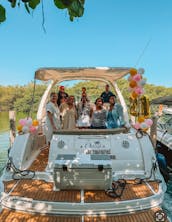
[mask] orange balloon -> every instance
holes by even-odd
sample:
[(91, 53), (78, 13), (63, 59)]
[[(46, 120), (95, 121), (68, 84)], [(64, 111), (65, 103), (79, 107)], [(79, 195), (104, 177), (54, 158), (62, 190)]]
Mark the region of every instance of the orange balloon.
[(137, 82), (133, 80), (131, 80), (129, 84), (130, 87), (133, 88), (137, 86)]
[(132, 98), (135, 99), (139, 96), (138, 95), (134, 90), (131, 95)]
[(142, 129), (142, 131), (146, 132), (148, 129), (149, 128), (144, 128), (146, 129)]
[(39, 124), (38, 120), (33, 120), (32, 125), (34, 126), (38, 126)]
[(131, 68), (130, 71), (130, 75), (133, 76), (137, 74), (137, 70), (135, 68)]
[(145, 118), (143, 116), (139, 116), (138, 119), (139, 124), (140, 123), (144, 122)]
[(18, 131), (21, 132), (23, 127), (22, 125), (18, 125), (17, 128)]

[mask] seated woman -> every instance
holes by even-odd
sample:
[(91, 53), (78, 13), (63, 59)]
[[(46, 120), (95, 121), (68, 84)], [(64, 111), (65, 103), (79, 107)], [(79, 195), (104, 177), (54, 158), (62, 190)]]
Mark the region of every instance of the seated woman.
[(81, 99), (80, 103), (77, 104), (77, 112), (78, 116), (77, 125), (79, 128), (88, 127), (90, 126), (90, 107), (91, 109), (89, 101), (85, 95), (83, 95)]
[(91, 120), (91, 124), (90, 128), (95, 129), (106, 129), (106, 111), (103, 107), (103, 99), (101, 98), (97, 98), (95, 102), (95, 109), (91, 109), (91, 111), (90, 115), (92, 119)]
[(57, 101), (57, 94), (54, 92), (53, 91), (50, 95), (50, 101), (47, 103), (46, 108), (46, 124), (45, 128), (46, 138), (47, 143), (50, 144), (51, 139), (54, 131), (58, 131), (56, 130), (60, 129), (60, 112), (58, 108)]
[(61, 114), (62, 116), (62, 128), (65, 129), (69, 129), (71, 130), (76, 128), (76, 122), (77, 114), (74, 101), (74, 96), (69, 96), (67, 99), (67, 101), (65, 105), (64, 103), (63, 109)]
[(106, 116), (106, 120), (107, 128), (109, 128), (109, 129), (121, 127), (125, 125), (123, 113), (123, 108), (120, 104), (116, 103), (115, 102), (116, 96), (112, 95), (114, 96), (110, 96), (109, 101), (109, 105), (110, 103), (109, 109), (107, 111)]

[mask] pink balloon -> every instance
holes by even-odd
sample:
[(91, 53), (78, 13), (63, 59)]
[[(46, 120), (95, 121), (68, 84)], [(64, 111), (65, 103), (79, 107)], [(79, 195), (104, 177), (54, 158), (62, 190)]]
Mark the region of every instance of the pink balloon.
[(139, 128), (140, 130), (140, 123), (136, 122), (133, 126), (134, 128), (138, 130)]
[(26, 119), (20, 119), (19, 122), (20, 125), (24, 126), (26, 123)]
[(152, 119), (146, 119), (145, 122), (149, 127), (153, 124), (153, 123)]
[(134, 90), (136, 94), (141, 95), (144, 93), (143, 89), (140, 87), (138, 87)]
[(29, 129), (29, 130), (31, 133), (35, 133), (37, 129), (35, 128), (37, 127), (31, 126)]
[(137, 74), (133, 76), (133, 80), (137, 82), (139, 82), (141, 80), (142, 76), (139, 74)]

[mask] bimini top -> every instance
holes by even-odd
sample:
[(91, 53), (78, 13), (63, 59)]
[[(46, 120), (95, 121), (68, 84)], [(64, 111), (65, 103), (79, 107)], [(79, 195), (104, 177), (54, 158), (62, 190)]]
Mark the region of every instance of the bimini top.
[(85, 80), (92, 80), (90, 79), (96, 80), (107, 81), (112, 82), (123, 77), (129, 73), (130, 68), (117, 68), (109, 67), (111, 68), (105, 67), (97, 67), (93, 68), (87, 67), (83, 67), (79, 68), (44, 68), (38, 69), (35, 73), (35, 78), (39, 80), (45, 81), (49, 80), (53, 80), (55, 82), (59, 82), (67, 80), (78, 80), (80, 79)]
[(168, 95), (168, 96), (159, 97), (155, 99), (154, 98), (151, 102), (151, 104), (158, 104), (169, 105), (170, 106), (171, 105), (172, 107), (172, 95)]

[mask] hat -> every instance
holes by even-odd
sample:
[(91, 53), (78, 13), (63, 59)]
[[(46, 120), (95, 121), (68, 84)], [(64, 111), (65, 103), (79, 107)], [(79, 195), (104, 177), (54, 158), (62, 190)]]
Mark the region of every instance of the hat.
[(64, 89), (65, 87), (64, 86), (60, 86), (59, 89)]

